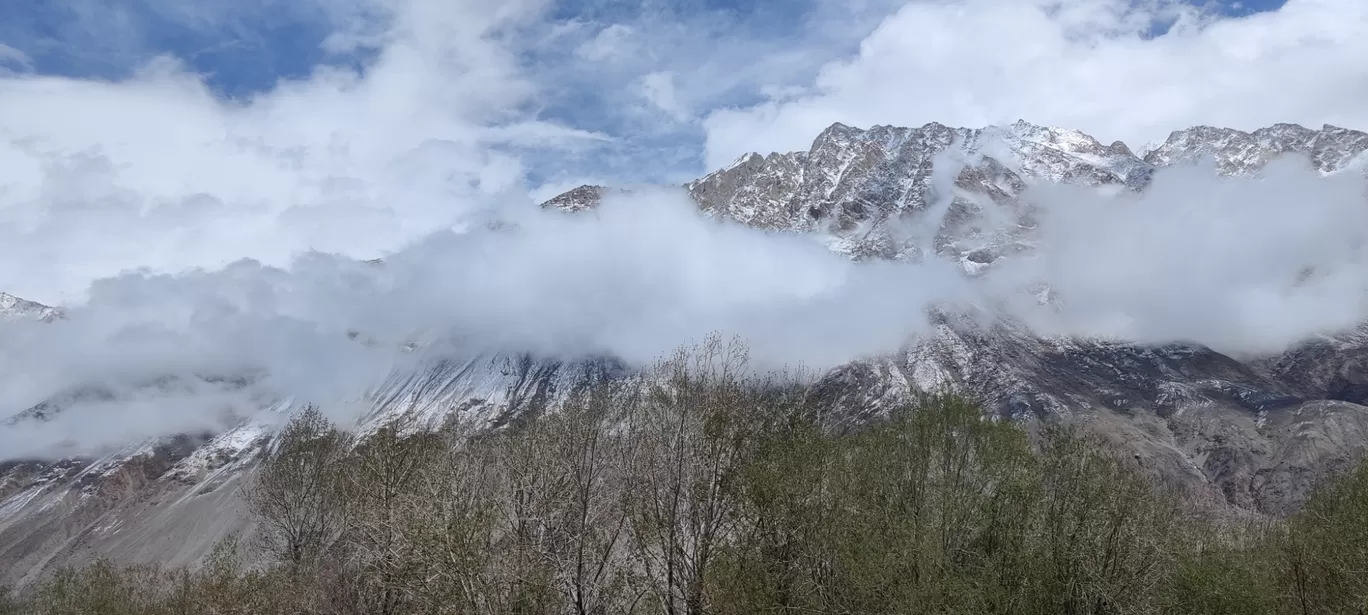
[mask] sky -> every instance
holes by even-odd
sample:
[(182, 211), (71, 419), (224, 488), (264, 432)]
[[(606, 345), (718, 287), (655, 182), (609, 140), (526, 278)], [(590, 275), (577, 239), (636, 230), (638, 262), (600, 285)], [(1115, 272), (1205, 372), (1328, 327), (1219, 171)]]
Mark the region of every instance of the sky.
[(231, 3), (176, 0), (68, 0), (0, 3), (0, 289), (38, 301), (65, 304), (81, 301), (91, 281), (132, 269), (159, 271), (220, 266), (246, 256), (277, 266), (310, 249), (372, 259), (471, 216), (499, 217), (498, 208), (527, 207), (581, 184), (680, 184), (748, 154), (803, 150), (830, 124), (979, 127), (1016, 121), (1080, 129), (1107, 143), (1122, 139), (1136, 151), (1176, 130), (1203, 123), (1249, 130), (1280, 122), (1364, 128), (1368, 121), (1368, 4), (1358, 0), (541, 0), (243, 0)]
[[(1095, 131), (1101, 140), (1149, 141), (1194, 123), (1221, 122), (1248, 129), (1276, 121), (1353, 123), (1362, 119), (1347, 102), (1363, 91), (1362, 38), (1365, 8), (1355, 0), (1221, 0), (1193, 3), (1170, 0), (791, 0), (522, 0), (506, 4), (489, 32), (463, 33), (510, 57), (493, 80), (520, 80), (530, 89), (511, 104), (516, 116), (602, 135), (591, 158), (537, 147), (519, 154), (525, 181), (541, 198), (586, 180), (672, 182), (690, 179), (747, 151), (802, 149), (821, 128), (837, 120), (852, 124), (984, 124), (1022, 119)], [(439, 9), (453, 15), (471, 2), (402, 0), (252, 0), (230, 3), (166, 0), (66, 1), (0, 3), (0, 65), (16, 75), (56, 75), (85, 79), (129, 80), (158, 57), (174, 57), (218, 98), (241, 101), (273, 91), (282, 80), (305, 80), (324, 67), (366, 72), (404, 15)], [(1297, 102), (1278, 102), (1288, 87), (1311, 90)], [(1322, 69), (1309, 72), (1287, 68), (1323, 57)]]
[[(1295, 164), (1256, 180), (1220, 180), (1199, 170), (1164, 172), (1146, 196), (1129, 200), (1071, 191), (1039, 193), (1053, 209), (1039, 254), (972, 286), (948, 263), (852, 263), (809, 238), (779, 236), (703, 218), (681, 190), (666, 190), (751, 152), (804, 150), (830, 124), (979, 127), (1023, 119), (1140, 146), (1199, 123), (1250, 130), (1280, 122), (1368, 129), (1368, 4), (1360, 0), (1307, 0), (1192, 3), (1178, 0), (246, 0), (231, 2), (69, 0), (65, 2), (0, 2), (0, 291), (68, 309), (65, 322), (0, 325), (0, 414), (97, 382), (145, 382), (166, 375), (269, 373), (266, 393), (343, 400), (394, 366), (401, 342), (418, 331), (454, 331), (467, 346), (556, 355), (608, 354), (641, 363), (712, 331), (742, 334), (767, 363), (825, 366), (894, 349), (927, 326), (922, 307), (1032, 298), (1022, 291), (1045, 280), (1073, 299), (1073, 309), (1056, 315), (1029, 301), (1011, 307), (1041, 330), (1160, 343), (1180, 339), (1267, 353), (1313, 334), (1350, 327), (1368, 312), (1368, 216), (1359, 177), (1323, 180)], [(116, 422), (149, 435), (200, 424), (231, 400), (211, 389), (171, 403), (132, 397), (70, 416), (92, 437)], [(583, 183), (639, 187), (590, 216), (571, 219), (537, 209), (537, 202)], [(938, 186), (953, 184), (954, 160), (935, 164)], [(374, 347), (352, 342), (351, 330), (383, 341)]]

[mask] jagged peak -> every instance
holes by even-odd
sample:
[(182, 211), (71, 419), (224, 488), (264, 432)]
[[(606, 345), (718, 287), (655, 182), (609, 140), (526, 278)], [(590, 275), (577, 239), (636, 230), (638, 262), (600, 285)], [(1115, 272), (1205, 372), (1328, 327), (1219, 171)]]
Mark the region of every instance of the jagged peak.
[(41, 303), (20, 297), (16, 297), (6, 292), (0, 292), (0, 310), (7, 309), (39, 309), (52, 310), (52, 306), (43, 305)]
[[(1058, 140), (1062, 137), (1109, 149), (1118, 154), (1137, 158), (1168, 145), (1181, 144), (1196, 139), (1212, 139), (1222, 137), (1259, 137), (1270, 133), (1295, 132), (1330, 134), (1368, 135), (1356, 130), (1326, 124), (1319, 130), (1313, 130), (1296, 123), (1278, 123), (1249, 132), (1234, 128), (1203, 124), (1171, 131), (1165, 140), (1152, 142), (1146, 145), (1139, 156), (1123, 141), (1117, 140), (1107, 147), (1093, 136), (1081, 130), (1039, 124), (1020, 118), (1008, 125), (995, 124), (976, 129), (952, 127), (933, 121), (916, 128), (905, 127), (888, 124), (876, 124), (865, 130), (837, 121), (818, 134), (808, 152), (814, 151), (834, 140), (866, 139), (893, 133), (939, 133), (947, 131), (964, 133), (1002, 131), (1024, 138), (1032, 138), (1046, 142), (1050, 139)], [(738, 159), (738, 163), (749, 159), (755, 154), (748, 154)]]
[(1349, 128), (1342, 127), (1330, 124), (1323, 124), (1320, 133), (1330, 135), (1349, 135), (1357, 137), (1368, 137), (1368, 132)]
[[(1322, 170), (1341, 167), (1368, 144), (1368, 134), (1327, 124), (1317, 131), (1294, 123), (1278, 123), (1250, 132), (1232, 128), (1201, 124), (1170, 132), (1166, 140), (1149, 142), (1137, 152), (1120, 139), (1107, 145), (1081, 130), (1042, 125), (1020, 118), (1009, 124), (996, 124), (981, 128), (955, 128), (933, 121), (916, 128), (877, 123), (865, 130), (839, 121), (822, 130), (807, 150), (765, 154), (752, 152), (741, 155), (731, 163), (683, 185), (692, 192), (720, 181), (729, 185), (757, 172), (772, 180), (783, 177), (803, 178), (813, 164), (822, 165), (854, 156), (884, 158), (891, 163), (906, 146), (943, 148), (948, 138), (966, 148), (986, 154), (986, 141), (998, 138), (1021, 159), (1025, 172), (1042, 179), (1084, 178), (1105, 182), (1118, 180), (1135, 188), (1144, 184), (1156, 166), (1166, 166), (1194, 156), (1220, 156), (1226, 172), (1243, 172), (1262, 165), (1268, 154), (1329, 149), (1333, 154), (1323, 156)], [(577, 211), (595, 206), (607, 187), (586, 184), (548, 200), (543, 206)]]
[(1315, 132), (1315, 131), (1297, 123), (1276, 123), (1269, 126), (1258, 129), (1253, 133), (1276, 131), (1282, 131), (1293, 130), (1301, 132)]
[(1310, 134), (1320, 133), (1327, 134), (1368, 134), (1357, 130), (1345, 128), (1329, 124), (1323, 124), (1319, 130), (1311, 129), (1297, 123), (1283, 123), (1273, 124), (1250, 131), (1227, 127), (1223, 127), (1204, 124), (1195, 125), (1185, 129), (1175, 130), (1170, 133), (1165, 143), (1176, 143), (1193, 136), (1201, 137), (1212, 135), (1254, 137), (1272, 133), (1293, 131)]
[(949, 132), (965, 134), (990, 131), (1001, 131), (1020, 136), (1067, 137), (1080, 138), (1100, 144), (1095, 138), (1080, 130), (1037, 124), (1021, 118), (1010, 124), (997, 124), (985, 126), (980, 128), (954, 127), (935, 121), (928, 122), (918, 127), (907, 127), (888, 124), (876, 124), (864, 129), (839, 122), (834, 123), (819, 133), (809, 151), (835, 139), (870, 139), (891, 134), (905, 135), (917, 132), (931, 134), (941, 134)]
[(577, 187), (549, 199), (540, 205), (544, 209), (558, 209), (570, 212), (575, 212), (596, 207), (602, 199), (603, 195), (609, 188), (599, 185), (585, 184)]
[(813, 141), (818, 142), (835, 138), (850, 137), (857, 136), (867, 131), (839, 122), (835, 122), (821, 132)]
[(0, 320), (12, 320), (33, 319), (47, 321), (62, 317), (62, 311), (57, 308), (32, 301), (4, 292), (0, 292)]
[(726, 172), (743, 166), (748, 164), (752, 164), (765, 161), (775, 156), (777, 153), (772, 153), (768, 156), (762, 156), (756, 152), (751, 152), (738, 157), (730, 165), (712, 173)]
[(1322, 172), (1334, 172), (1342, 169), (1368, 145), (1368, 133), (1342, 128), (1327, 124), (1317, 131), (1296, 123), (1278, 123), (1249, 132), (1238, 129), (1199, 125), (1182, 130), (1173, 131), (1164, 143), (1145, 152), (1145, 161), (1151, 164), (1164, 165), (1179, 161), (1214, 156), (1223, 173), (1248, 174), (1269, 160), (1293, 153), (1311, 154), (1316, 167)]
[(984, 128), (987, 129), (997, 128), (1010, 131), (1017, 134), (1046, 134), (1059, 132), (1065, 130), (1060, 128), (1034, 123), (1021, 118), (1009, 125), (1001, 126), (989, 126)]
[(811, 144), (808, 153), (815, 154), (821, 151), (833, 148), (840, 149), (850, 142), (862, 140), (867, 135), (867, 131), (838, 122), (836, 122), (818, 134)]

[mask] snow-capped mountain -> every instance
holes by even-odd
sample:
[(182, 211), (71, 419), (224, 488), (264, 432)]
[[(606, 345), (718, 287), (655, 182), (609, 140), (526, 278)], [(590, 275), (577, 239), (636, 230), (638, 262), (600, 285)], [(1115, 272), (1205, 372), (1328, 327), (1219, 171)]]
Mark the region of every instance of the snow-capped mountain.
[(35, 302), (26, 300), (0, 291), (0, 321), (30, 320), (47, 321), (61, 317), (61, 310)]
[[(1121, 141), (1107, 146), (1080, 131), (1038, 126), (1021, 120), (1014, 124), (977, 129), (952, 128), (934, 122), (918, 128), (878, 126), (863, 130), (837, 123), (821, 133), (807, 151), (744, 155), (730, 165), (684, 185), (703, 211), (763, 229), (828, 234), (833, 249), (856, 258), (904, 258), (928, 248), (960, 259), (966, 270), (973, 270), (1012, 249), (1023, 236), (1017, 228), (995, 236), (983, 219), (985, 200), (1028, 221), (1029, 209), (1016, 199), (1029, 183), (1059, 183), (1144, 189), (1156, 168), (1211, 159), (1223, 173), (1247, 176), (1282, 154), (1304, 154), (1323, 175), (1361, 166), (1368, 171), (1368, 133), (1327, 126), (1318, 131), (1284, 123), (1250, 133), (1202, 126), (1173, 132), (1166, 141), (1139, 157)], [(930, 246), (922, 246), (900, 230), (899, 221), (930, 213), (938, 214), (945, 224)], [(582, 186), (548, 201), (545, 205), (578, 212), (591, 207), (603, 195), (603, 187)], [(942, 186), (935, 186), (937, 164), (950, 165)]]
[[(836, 423), (857, 424), (924, 390), (951, 387), (976, 395), (994, 414), (1022, 421), (1070, 420), (1094, 425), (1156, 474), (1181, 486), (1210, 492), (1241, 508), (1281, 514), (1298, 506), (1312, 480), (1361, 452), (1368, 440), (1368, 328), (1306, 344), (1276, 357), (1238, 359), (1195, 345), (1145, 346), (1109, 341), (1041, 337), (1007, 319), (987, 323), (958, 314), (940, 314), (933, 333), (888, 356), (850, 363), (824, 375), (811, 392)], [(930, 124), (918, 128), (874, 127), (864, 131), (837, 123), (822, 133), (807, 151), (745, 156), (684, 186), (703, 212), (764, 229), (823, 235), (833, 250), (857, 259), (914, 258), (926, 248), (957, 258), (970, 274), (1021, 243), (1030, 225), (1007, 225), (1007, 232), (979, 222), (987, 203), (1027, 219), (1031, 210), (1018, 197), (1032, 183), (1051, 182), (1145, 190), (1156, 168), (1212, 156), (1225, 174), (1251, 174), (1284, 152), (1306, 153), (1322, 173), (1340, 172), (1364, 161), (1368, 134), (1327, 126), (1319, 131), (1283, 124), (1250, 133), (1202, 127), (1175, 132), (1166, 141), (1138, 155), (1123, 143), (1104, 144), (1081, 132), (1018, 122), (1009, 126), (969, 129)], [(228, 531), (250, 531), (239, 495), (270, 436), (271, 419), (292, 410), (292, 400), (264, 400), (260, 415), (224, 432), (137, 443), (104, 458), (47, 462), (0, 459), (0, 563), (0, 582), (32, 579), (55, 566), (104, 553), (132, 561), (192, 562)], [(545, 412), (582, 384), (631, 376), (631, 370), (608, 359), (568, 363), (525, 356), (476, 354), (461, 360), (434, 361), (415, 371), (395, 374), (368, 397), (361, 431), (405, 415), (432, 426), (456, 414), (493, 426)], [(578, 213), (594, 208), (609, 188), (586, 185), (549, 200), (544, 206)], [(899, 220), (940, 211), (943, 222), (931, 245), (900, 230)], [(0, 294), (0, 313), (48, 319), (59, 311)], [(41, 412), (61, 411), (58, 399)]]
[(1327, 125), (1318, 130), (1313, 130), (1294, 124), (1277, 124), (1251, 133), (1230, 129), (1200, 126), (1172, 133), (1165, 142), (1144, 155), (1144, 162), (1157, 166), (1166, 166), (1203, 157), (1213, 158), (1222, 172), (1235, 175), (1248, 175), (1279, 156), (1291, 153), (1306, 154), (1321, 173), (1337, 172), (1363, 161), (1364, 152), (1368, 149), (1368, 133)]
[(876, 221), (925, 209), (938, 196), (932, 184), (938, 153), (959, 154), (943, 161), (958, 168), (967, 163), (967, 168), (953, 176), (955, 187), (1002, 201), (1018, 195), (1026, 179), (1094, 185), (1117, 183), (1139, 187), (1144, 184), (1153, 166), (1135, 157), (1123, 143), (1105, 146), (1082, 132), (1042, 127), (1019, 121), (1009, 126), (980, 129), (951, 128), (934, 122), (918, 128), (876, 126), (865, 131), (837, 123), (820, 134), (808, 151), (768, 155), (750, 154), (685, 186), (703, 209), (758, 227), (791, 230), (830, 229), (840, 231), (856, 228), (862, 221)]

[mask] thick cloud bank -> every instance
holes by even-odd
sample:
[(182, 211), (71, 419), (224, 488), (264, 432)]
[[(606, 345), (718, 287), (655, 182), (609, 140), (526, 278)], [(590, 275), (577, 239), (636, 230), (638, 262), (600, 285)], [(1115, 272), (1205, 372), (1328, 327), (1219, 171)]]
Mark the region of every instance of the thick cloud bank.
[[(854, 262), (828, 251), (816, 237), (769, 233), (704, 217), (682, 191), (646, 190), (608, 197), (598, 210), (574, 215), (528, 207), (505, 209), (506, 215), (431, 234), (373, 264), (322, 252), (303, 253), (281, 268), (246, 259), (223, 268), (167, 273), (132, 272), (94, 282), (85, 301), (54, 323), (22, 322), (0, 327), (0, 387), (10, 412), (77, 388), (100, 385), (132, 399), (78, 399), (61, 437), (99, 434), (102, 443), (132, 433), (208, 428), (227, 410), (247, 411), (272, 395), (340, 402), (361, 395), (391, 369), (406, 369), (426, 355), (401, 350), (413, 341), (440, 355), (499, 350), (569, 358), (606, 354), (639, 364), (717, 330), (744, 337), (760, 364), (825, 366), (892, 350), (928, 329), (927, 308), (983, 308), (1024, 321), (1044, 334), (1109, 336), (1149, 343), (1193, 341), (1231, 352), (1271, 353), (1310, 336), (1354, 326), (1368, 313), (1368, 219), (1363, 180), (1356, 172), (1324, 178), (1296, 158), (1272, 164), (1256, 178), (1222, 178), (1204, 166), (1163, 169), (1142, 195), (1063, 186), (1033, 186), (1022, 198), (1040, 207), (1033, 251), (1000, 261), (983, 276), (968, 278), (951, 261), (932, 256), (920, 262)], [(125, 390), (170, 375), (252, 380), (246, 390), (177, 380), (156, 400)], [(914, 231), (940, 227), (934, 206), (910, 223)], [(1042, 306), (1032, 289), (1048, 283), (1061, 302)]]
[[(1355, 171), (1322, 178), (1301, 156), (1274, 161), (1253, 178), (1219, 177), (1209, 166), (1183, 166), (1160, 170), (1146, 192), (1105, 197), (1073, 186), (1033, 187), (1030, 197), (1043, 205), (1038, 250), (1034, 256), (1007, 263), (989, 277), (1014, 312), (1044, 333), (1113, 337), (1145, 343), (1196, 342), (1233, 354), (1272, 354), (1315, 335), (1343, 331), (1368, 317), (1368, 200), (1363, 178)], [(1047, 282), (1064, 304), (1056, 310), (1022, 303), (1000, 291), (1027, 279)]]

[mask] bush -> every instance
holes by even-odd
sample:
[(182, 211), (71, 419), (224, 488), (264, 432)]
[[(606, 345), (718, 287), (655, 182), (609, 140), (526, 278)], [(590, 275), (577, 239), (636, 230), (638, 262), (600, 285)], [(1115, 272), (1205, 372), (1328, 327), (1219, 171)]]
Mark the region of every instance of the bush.
[(1289, 520), (1286, 531), (1280, 535), (1279, 569), (1282, 579), (1282, 590), (1295, 613), (1368, 613), (1368, 462), (1314, 490), (1303, 510)]
[(13, 590), (6, 586), (0, 585), (0, 615), (19, 615), (22, 611), (22, 605), (14, 594)]

